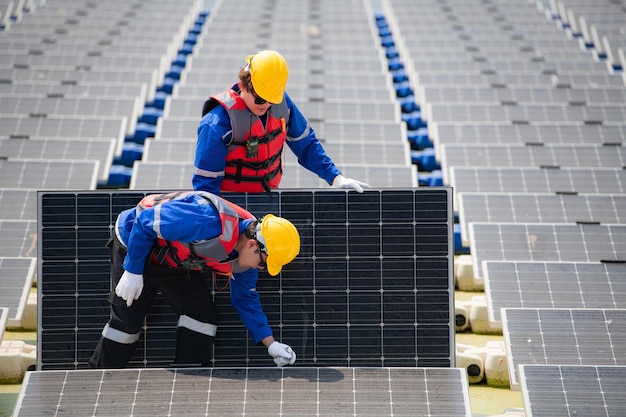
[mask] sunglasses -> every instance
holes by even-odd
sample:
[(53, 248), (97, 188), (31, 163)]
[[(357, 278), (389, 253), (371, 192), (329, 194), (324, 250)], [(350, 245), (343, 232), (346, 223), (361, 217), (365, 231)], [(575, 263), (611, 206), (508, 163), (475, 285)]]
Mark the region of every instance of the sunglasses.
[(263, 105), (267, 103), (268, 101), (260, 97), (253, 91), (251, 91), (251, 92), (254, 97), (254, 103), (257, 105)]
[[(257, 244), (259, 248), (256, 252), (260, 253), (259, 254), (260, 261), (259, 262), (258, 267), (262, 269), (266, 269), (267, 267), (266, 260), (263, 259), (263, 253), (265, 253), (265, 248), (263, 244), (257, 240)], [(267, 257), (267, 252), (266, 255)]]

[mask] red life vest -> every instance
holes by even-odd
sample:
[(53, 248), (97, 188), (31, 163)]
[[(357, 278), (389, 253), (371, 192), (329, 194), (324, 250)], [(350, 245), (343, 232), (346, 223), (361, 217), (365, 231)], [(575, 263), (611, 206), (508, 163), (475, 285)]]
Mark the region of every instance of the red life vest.
[(288, 108), (285, 100), (279, 104), (274, 104), (267, 110), (265, 127), (259, 118), (249, 111), (244, 101), (235, 90), (229, 89), (212, 96), (203, 112), (210, 110), (210, 102), (214, 100), (223, 106), (229, 114), (232, 130), (232, 140), (227, 146), (227, 153), (221, 191), (246, 192), (268, 192), (272, 189), (278, 187), (282, 177), (282, 153), (286, 138), (286, 121), (288, 117)]
[(207, 204), (213, 204), (219, 213), (222, 224), (222, 235), (202, 241), (189, 242), (173, 241), (157, 238), (150, 255), (150, 261), (155, 264), (168, 267), (195, 270), (210, 270), (229, 276), (233, 271), (232, 264), (229, 255), (234, 248), (240, 235), (239, 224), (239, 219), (256, 219), (249, 212), (229, 201), (204, 191), (187, 191), (162, 194), (154, 194), (146, 196), (137, 205), (137, 215), (146, 208), (152, 207), (156, 210), (160, 210), (160, 205), (168, 201), (180, 199), (192, 194), (201, 196)]

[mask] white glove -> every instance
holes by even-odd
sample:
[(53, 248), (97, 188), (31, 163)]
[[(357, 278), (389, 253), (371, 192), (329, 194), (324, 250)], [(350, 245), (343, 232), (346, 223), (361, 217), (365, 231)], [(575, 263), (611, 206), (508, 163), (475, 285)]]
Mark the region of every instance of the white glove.
[(363, 193), (363, 188), (372, 188), (368, 184), (349, 178), (347, 178), (342, 175), (337, 175), (333, 181), (332, 186), (333, 188), (353, 189), (359, 193)]
[(136, 274), (125, 271), (122, 276), (115, 289), (115, 293), (120, 297), (126, 301), (128, 306), (130, 307), (134, 300), (138, 299), (142, 291), (143, 287), (143, 274)]
[(289, 345), (284, 344), (277, 341), (273, 341), (268, 348), (268, 352), (274, 359), (274, 361), (278, 367), (282, 367), (288, 364), (293, 365), (296, 360), (296, 354)]

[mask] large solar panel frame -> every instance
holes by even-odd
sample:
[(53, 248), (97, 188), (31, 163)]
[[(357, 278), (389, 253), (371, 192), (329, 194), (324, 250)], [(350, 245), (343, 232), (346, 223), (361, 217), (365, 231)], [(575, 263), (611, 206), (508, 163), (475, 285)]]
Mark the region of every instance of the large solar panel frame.
[(624, 383), (626, 379), (626, 366), (556, 365), (520, 365), (519, 369), (521, 390), (525, 417), (554, 416), (589, 416), (620, 417), (626, 415), (626, 404), (623, 400), (626, 395), (626, 389)]
[(100, 162), (96, 160), (42, 160), (20, 159), (0, 159), (0, 188), (22, 188), (55, 189), (80, 189), (87, 190), (96, 188), (100, 166)]
[(593, 262), (626, 262), (626, 225), (576, 224), (500, 223), (471, 223), (469, 227), (472, 263), (476, 282), (482, 282), (482, 261), (492, 260), (529, 261)]
[(538, 364), (555, 365), (626, 365), (626, 309), (568, 309), (546, 308), (504, 308), (502, 311), (503, 327), (511, 389), (519, 389), (519, 376), (518, 367), (523, 364), (534, 365)]
[[(300, 258), (283, 268), (280, 279), (271, 280), (261, 274), (257, 287), (276, 337), (290, 343), (298, 355), (298, 363), (307, 366), (454, 366), (454, 312), (451, 190), (445, 186), (434, 189), (404, 189), (368, 190), (361, 194), (342, 190), (285, 190), (264, 194), (242, 194), (224, 195), (259, 216), (271, 211), (292, 220), (300, 230), (302, 244)], [(39, 192), (38, 197), (38, 260), (38, 370), (85, 368), (109, 314), (107, 299), (110, 290), (108, 250), (105, 245), (118, 212), (136, 204), (146, 193), (120, 190), (107, 192)], [(215, 350), (215, 366), (265, 366), (269, 365), (266, 349), (252, 343), (230, 303), (228, 291), (215, 291), (215, 297), (221, 319)], [(148, 316), (132, 366), (147, 367), (167, 367), (173, 356), (176, 316), (164, 300), (160, 298)]]
[(626, 195), (620, 194), (587, 194), (553, 193), (502, 193), (460, 192), (457, 196), (457, 203), (461, 238), (464, 245), (469, 245), (469, 237), (468, 224), (475, 222), (482, 223), (486, 222), (497, 223), (593, 223), (598, 222), (604, 224), (626, 224)]
[(340, 416), (472, 417), (466, 374), (463, 369), (427, 368), (313, 368), (290, 367), (286, 368), (210, 369), (162, 369), (43, 371), (27, 372), (17, 403), (15, 417), (50, 415), (61, 416), (94, 416), (98, 415), (131, 416), (183, 415), (256, 416)]
[(483, 261), (482, 268), (489, 321), (492, 328), (502, 328), (501, 314), (501, 308), (626, 308), (626, 263), (598, 262), (539, 262), (517, 261)]

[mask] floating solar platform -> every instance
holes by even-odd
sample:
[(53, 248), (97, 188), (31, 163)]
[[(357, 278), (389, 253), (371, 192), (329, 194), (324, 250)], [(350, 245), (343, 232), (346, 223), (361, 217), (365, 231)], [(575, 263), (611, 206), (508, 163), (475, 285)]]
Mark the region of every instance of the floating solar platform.
[(626, 366), (542, 365), (532, 365), (520, 365), (519, 370), (524, 413), (525, 417), (558, 416), (589, 416), (620, 417), (626, 415), (626, 404), (623, 399), (626, 395), (626, 389), (624, 385), (626, 378)]
[(483, 279), (482, 270), (482, 261), (496, 260), (517, 261), (529, 261), (590, 262), (626, 262), (626, 225), (576, 224), (548, 224), (526, 223), (521, 224), (503, 223), (471, 223), (469, 226), (471, 251), (474, 273), (477, 282)]
[(12, 327), (21, 327), (24, 311), (28, 300), (28, 296), (34, 280), (36, 268), (36, 257), (4, 257), (0, 256), (0, 282), (2, 282), (2, 291), (0, 294), (0, 306), (7, 307), (9, 313), (7, 320), (6, 325)]
[(441, 162), (444, 183), (449, 183), (448, 167), (455, 166), (490, 167), (562, 167), (585, 168), (619, 168), (626, 167), (626, 146), (578, 145), (560, 145), (532, 146), (521, 144), (512, 145), (482, 144), (444, 144), (439, 147), (441, 154), (437, 157)]
[[(133, 172), (129, 186), (130, 189), (184, 189), (190, 187), (194, 169), (191, 160), (187, 162), (164, 162), (136, 161), (133, 166)], [(386, 165), (336, 164), (344, 175), (367, 183), (373, 188), (396, 187), (417, 187), (417, 170), (415, 165), (404, 166)], [(284, 172), (280, 187), (286, 189), (293, 188), (329, 188), (328, 184), (316, 175), (297, 163), (284, 164)]]
[(512, 389), (519, 389), (520, 380), (518, 370), (519, 365), (600, 365), (605, 366), (626, 365), (626, 309), (562, 309), (506, 308), (502, 310), (503, 330), (507, 352), (508, 367)]
[(55, 189), (73, 189), (88, 190), (96, 188), (100, 163), (96, 160), (39, 160), (17, 159), (0, 159), (0, 188)]
[(596, 262), (537, 262), (515, 261), (483, 261), (482, 267), (489, 320), (493, 327), (502, 327), (501, 308), (626, 308), (626, 263)]
[[(261, 271), (257, 287), (266, 313), (277, 338), (290, 344), (297, 353), (299, 366), (367, 366), (454, 367), (453, 245), (452, 232), (451, 189), (444, 187), (435, 188), (368, 190), (361, 194), (342, 190), (285, 190), (264, 194), (224, 194), (228, 198), (258, 216), (271, 212), (293, 221), (301, 235), (301, 252), (297, 259), (284, 267), (278, 279), (270, 279)], [(38, 224), (38, 370), (61, 370), (85, 368), (109, 315), (109, 252), (106, 247), (117, 213), (136, 204), (146, 191), (123, 191), (105, 192), (40, 192)], [(214, 363), (216, 367), (244, 367), (273, 365), (263, 346), (253, 344), (230, 302), (229, 292), (219, 290), (225, 283), (216, 282), (214, 297), (220, 313), (220, 333), (216, 339)], [(159, 297), (147, 319), (131, 367), (168, 367), (174, 356), (177, 317), (165, 300)]]
[(179, 416), (183, 415), (256, 416), (345, 416), (472, 417), (466, 374), (463, 369), (425, 368), (317, 368), (290, 367), (286, 368), (210, 369), (173, 369), (38, 371), (26, 373), (13, 417), (52, 415), (60, 417), (69, 416)]
[(615, 194), (525, 193), (486, 193), (460, 192), (458, 196), (458, 210), (462, 241), (465, 245), (469, 245), (469, 238), (468, 225), (475, 222), (482, 223), (581, 223), (626, 224), (626, 195)]

